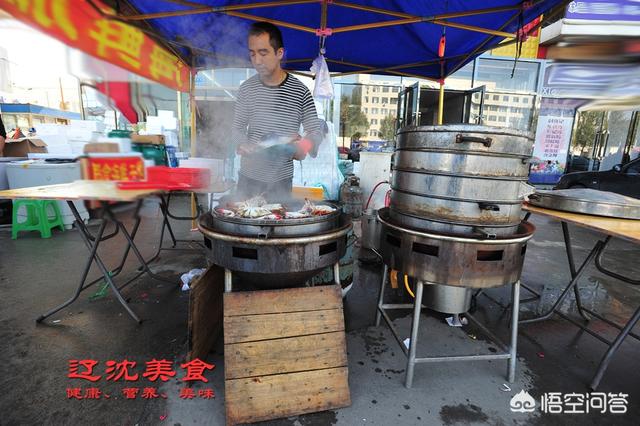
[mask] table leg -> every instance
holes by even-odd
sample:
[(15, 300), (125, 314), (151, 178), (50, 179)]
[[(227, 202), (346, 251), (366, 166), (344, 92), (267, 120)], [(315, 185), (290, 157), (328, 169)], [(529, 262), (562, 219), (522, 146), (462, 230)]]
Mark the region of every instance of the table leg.
[(610, 346), (600, 363), (598, 369), (591, 382), (590, 387), (592, 390), (596, 390), (613, 356), (629, 333), (640, 319), (640, 306), (635, 312)]
[[(107, 268), (98, 254), (97, 245), (92, 253), (92, 257), (95, 261), (103, 275), (105, 281), (110, 286), (116, 297), (121, 304), (129, 314), (136, 322), (141, 323), (139, 317), (135, 314), (121, 294), (111, 277)], [(116, 226), (122, 231), (125, 236), (129, 237), (129, 235), (121, 224), (113, 220), (113, 216), (110, 211), (107, 203), (101, 202), (104, 211), (103, 224), (108, 220), (113, 221)], [(80, 234), (88, 248), (92, 246), (87, 235), (88, 231), (86, 227), (83, 223), (80, 227)], [(77, 220), (80, 218), (79, 214), (73, 206), (72, 211)], [(99, 243), (103, 240), (100, 238), (96, 238), (96, 243)], [(132, 244), (131, 239), (128, 243)]]
[[(145, 273), (154, 279), (170, 283), (174, 285), (176, 281), (165, 278), (153, 273), (150, 269), (147, 262), (141, 254), (139, 250), (135, 244), (131, 236), (122, 222), (118, 220), (110, 209), (108, 204), (102, 203), (105, 209), (105, 213), (109, 218), (112, 221), (117, 225), (125, 238), (134, 254), (137, 258)], [(136, 209), (137, 212), (142, 203), (142, 200), (140, 200)]]
[[(103, 220), (100, 226), (98, 233), (91, 243), (87, 237), (86, 232), (87, 232), (86, 227), (79, 216), (76, 219), (76, 225), (79, 230), (84, 242), (89, 247), (90, 254), (85, 263), (85, 266), (78, 286), (73, 296), (65, 302), (57, 307), (52, 309), (46, 313), (39, 316), (35, 321), (40, 324), (43, 320), (73, 303), (79, 296), (82, 291), (96, 282), (91, 283), (85, 287), (84, 285), (91, 266), (92, 264), (106, 227), (106, 221)], [(75, 205), (72, 209), (72, 213), (75, 209)]]
[[(574, 278), (576, 275), (576, 271), (572, 248), (570, 235), (567, 222), (561, 222), (567, 258), (570, 270), (571, 277)], [(574, 294), (577, 308), (579, 313), (586, 321), (591, 320), (587, 313), (583, 310), (581, 299), (578, 286), (576, 284), (574, 287)]]
[(574, 288), (589, 264), (593, 261), (600, 251), (603, 250), (606, 244), (601, 241), (598, 241), (593, 248), (576, 273), (576, 274), (565, 288), (558, 299), (550, 309), (546, 313), (536, 317), (523, 320), (520, 320), (519, 324), (524, 324), (538, 322), (549, 319), (564, 300), (568, 294), (569, 291)]

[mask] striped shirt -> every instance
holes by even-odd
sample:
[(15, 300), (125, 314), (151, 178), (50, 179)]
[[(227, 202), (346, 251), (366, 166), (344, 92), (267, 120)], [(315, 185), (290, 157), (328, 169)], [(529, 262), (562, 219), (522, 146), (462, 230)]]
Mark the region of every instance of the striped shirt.
[[(301, 124), (307, 138), (319, 141), (320, 125), (311, 93), (304, 84), (288, 73), (285, 79), (279, 86), (268, 86), (262, 83), (258, 75), (251, 77), (240, 86), (235, 108), (235, 114), (233, 126), (233, 138), (236, 146), (245, 143), (257, 143), (274, 135), (281, 137), (293, 138), (300, 133)], [(293, 165), (292, 154), (274, 147), (242, 156), (239, 173), (252, 179), (270, 183), (293, 178)]]

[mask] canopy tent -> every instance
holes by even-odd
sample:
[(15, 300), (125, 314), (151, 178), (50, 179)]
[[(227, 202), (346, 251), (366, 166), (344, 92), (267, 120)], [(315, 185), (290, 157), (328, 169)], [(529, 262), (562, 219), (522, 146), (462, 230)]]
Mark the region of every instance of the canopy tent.
[(513, 0), (489, 0), (482, 2), (458, 0), (428, 1), (374, 0), (283, 0), (277, 1), (237, 0), (233, 1), (213, 0), (186, 1), (181, 0), (129, 0), (117, 17), (126, 22), (142, 26), (167, 44), (188, 64), (197, 69), (250, 66), (246, 49), (247, 28), (253, 21), (270, 21), (281, 28), (285, 42), (286, 60), (285, 67), (290, 70), (307, 71), (323, 45), (330, 72), (342, 74), (370, 73), (416, 77), (440, 80), (453, 73), (482, 52), (491, 49), (503, 41), (518, 42), (537, 27), (526, 24), (543, 14), (561, 10), (568, 1), (556, 0), (523, 1)]

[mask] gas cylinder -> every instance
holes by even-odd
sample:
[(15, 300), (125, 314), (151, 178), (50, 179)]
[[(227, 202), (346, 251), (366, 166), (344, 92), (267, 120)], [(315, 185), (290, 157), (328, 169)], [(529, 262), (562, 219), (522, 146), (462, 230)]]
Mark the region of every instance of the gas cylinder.
[(350, 214), (353, 218), (357, 218), (362, 215), (363, 205), (363, 192), (360, 186), (360, 178), (352, 174), (348, 174), (340, 187), (340, 200), (343, 204), (343, 209), (345, 213)]

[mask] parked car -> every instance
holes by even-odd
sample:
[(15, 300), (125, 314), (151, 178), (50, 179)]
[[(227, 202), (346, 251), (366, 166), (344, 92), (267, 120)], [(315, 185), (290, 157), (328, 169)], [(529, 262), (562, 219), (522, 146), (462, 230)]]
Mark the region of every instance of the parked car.
[(619, 164), (614, 166), (611, 170), (605, 171), (576, 172), (567, 174), (561, 177), (554, 189), (585, 188), (589, 188), (612, 192), (636, 198), (640, 198), (640, 157), (624, 165)]

